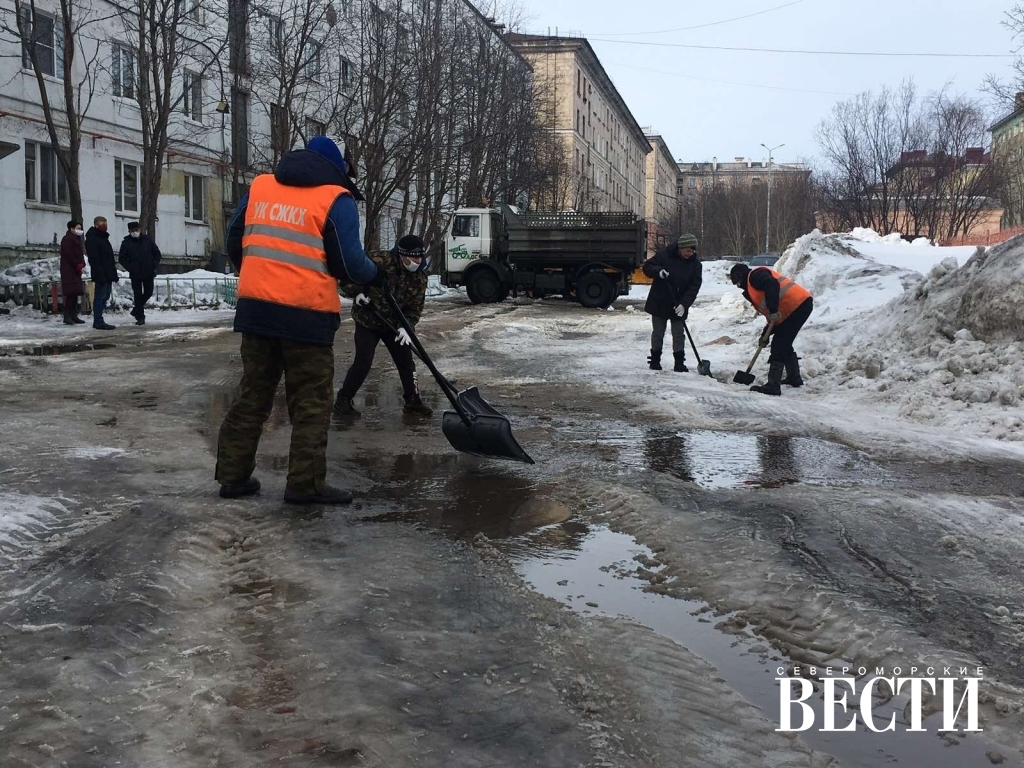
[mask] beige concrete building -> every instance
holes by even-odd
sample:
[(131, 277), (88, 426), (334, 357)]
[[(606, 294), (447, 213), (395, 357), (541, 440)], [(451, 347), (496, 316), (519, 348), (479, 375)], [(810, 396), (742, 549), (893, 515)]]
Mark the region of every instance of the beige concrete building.
[(1001, 164), (1005, 171), (1005, 189), (1003, 193), (1005, 209), (1002, 222), (1003, 228), (1015, 228), (1024, 225), (1024, 93), (1017, 93), (1014, 111), (998, 120), (990, 129), (992, 136), (992, 160)]
[[(677, 196), (682, 205), (696, 205), (701, 191), (717, 188), (728, 188), (736, 184), (759, 185), (767, 185), (769, 171), (767, 158), (756, 160), (736, 156), (732, 162), (720, 162), (714, 157), (711, 162), (678, 162), (678, 177)], [(773, 159), (771, 171), (775, 182), (786, 176), (798, 175), (809, 178), (811, 171), (802, 163), (779, 163)]]
[(537, 90), (543, 96), (542, 119), (564, 142), (566, 156), (565, 169), (560, 174), (553, 200), (539, 202), (541, 206), (582, 211), (631, 211), (642, 216), (647, 212), (646, 159), (652, 147), (586, 39), (513, 34), (509, 36), (513, 46), (532, 64)]
[(677, 196), (678, 166), (663, 137), (653, 131), (649, 130), (644, 134), (654, 150), (646, 156), (646, 216), (648, 227), (648, 254), (653, 255), (654, 251), (664, 246), (671, 233), (678, 228), (679, 216), (679, 202)]

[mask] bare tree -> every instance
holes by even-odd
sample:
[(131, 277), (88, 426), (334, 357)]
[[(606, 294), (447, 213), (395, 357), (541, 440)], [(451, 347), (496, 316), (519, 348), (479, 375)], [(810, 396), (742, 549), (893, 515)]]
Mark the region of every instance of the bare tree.
[(140, 223), (144, 230), (154, 231), (157, 215), (157, 205), (168, 148), (173, 143), (192, 149), (202, 146), (202, 138), (214, 129), (206, 121), (211, 106), (206, 83), (212, 72), (219, 75), (221, 91), (224, 80), (220, 62), (227, 49), (227, 28), (218, 22), (228, 17), (228, 8), (217, 0), (135, 0), (121, 7), (120, 14), (128, 40), (132, 41), (138, 69), (136, 97), (139, 106), (142, 132), (142, 153)]
[(1024, 50), (1024, 4), (1016, 3), (1012, 9), (1005, 13), (1001, 25), (1011, 33), (1014, 47), (1011, 52), (1017, 56), (1012, 66), (1012, 74), (1008, 80), (994, 74), (988, 75), (982, 87), (983, 91), (989, 94), (997, 108), (1004, 112), (1013, 111), (1016, 105), (1016, 94), (1024, 91), (1024, 59), (1021, 55)]
[[(14, 0), (13, 18), (8, 14), (0, 24), (0, 38), (20, 45), (23, 67), (30, 68), (34, 73), (44, 120), (52, 151), (67, 183), (69, 203), (73, 220), (82, 220), (83, 208), (80, 177), (80, 156), (83, 124), (88, 114), (97, 85), (96, 76), (100, 45), (87, 29), (102, 20), (101, 12), (85, 0), (58, 0), (58, 15), (52, 16), (39, 10), (33, 0)], [(47, 85), (46, 76), (59, 78), (60, 86), (55, 95)]]

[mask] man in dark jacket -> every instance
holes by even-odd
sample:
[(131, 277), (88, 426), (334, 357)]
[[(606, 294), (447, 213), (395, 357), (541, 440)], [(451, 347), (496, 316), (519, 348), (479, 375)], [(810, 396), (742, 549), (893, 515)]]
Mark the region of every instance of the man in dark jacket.
[(338, 143), (326, 137), (314, 137), (306, 149), (286, 153), (273, 174), (258, 175), (228, 224), (227, 251), (239, 275), (234, 331), (242, 333), (241, 353), (243, 373), (237, 397), (220, 428), (215, 475), (223, 498), (235, 498), (259, 493), (261, 483), (252, 475), (262, 428), (271, 412), (279, 380), (283, 377), (292, 431), (284, 502), (295, 504), (344, 504), (352, 501), (352, 493), (326, 484), (326, 454), (334, 381), (333, 340), (341, 319), (338, 283), (380, 284), (386, 276), (367, 256), (360, 242), (356, 199), (359, 194)]
[(155, 277), (161, 258), (161, 252), (153, 240), (141, 231), (139, 222), (133, 221), (128, 224), (129, 233), (122, 241), (119, 252), (119, 264), (129, 272), (134, 296), (134, 307), (131, 313), (136, 319), (136, 325), (145, 325), (145, 305), (153, 295)]
[[(416, 381), (416, 373), (410, 337), (377, 289), (368, 290), (349, 285), (342, 289), (346, 295), (355, 300), (353, 306), (355, 358), (337, 395), (333, 411), (339, 416), (360, 416), (353, 406), (353, 399), (369, 373), (379, 341), (383, 341), (398, 369), (404, 392), (405, 411), (429, 416), (433, 412), (421, 399)], [(406, 235), (386, 256), (373, 259), (386, 273), (390, 290), (409, 324), (415, 326), (422, 314), (428, 281), (426, 271), (429, 265), (422, 240), (415, 235)], [(393, 328), (398, 330), (397, 336), (377, 317), (378, 313)]]
[(64, 298), (64, 324), (69, 325), (86, 323), (79, 316), (79, 301), (84, 292), (84, 283), (82, 279), (85, 263), (84, 233), (82, 223), (70, 220), (67, 225), (67, 231), (60, 244), (60, 263), (61, 285)]
[(686, 372), (685, 357), (686, 338), (684, 325), (690, 307), (696, 299), (702, 283), (702, 265), (696, 256), (697, 238), (691, 234), (682, 234), (677, 242), (659, 251), (643, 265), (643, 272), (654, 280), (644, 310), (652, 315), (653, 329), (649, 365), (652, 370), (662, 370), (661, 359), (664, 337), (668, 324), (671, 322), (675, 372)]
[(103, 330), (112, 330), (116, 327), (105, 323), (103, 314), (112, 293), (112, 285), (119, 281), (113, 250), (109, 240), (110, 236), (107, 230), (107, 221), (103, 216), (94, 218), (94, 226), (90, 228), (85, 237), (85, 248), (95, 289), (93, 303), (94, 329)]

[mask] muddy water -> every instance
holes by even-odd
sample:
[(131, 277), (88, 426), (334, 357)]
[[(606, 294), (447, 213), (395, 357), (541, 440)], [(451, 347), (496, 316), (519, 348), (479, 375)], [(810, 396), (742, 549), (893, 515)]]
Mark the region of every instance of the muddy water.
[[(526, 557), (516, 567), (533, 589), (581, 613), (631, 619), (676, 642), (713, 664), (731, 687), (759, 708), (770, 722), (779, 723), (779, 670), (790, 662), (740, 628), (727, 616), (716, 616), (704, 603), (644, 592), (649, 583), (635, 576), (636, 558), (649, 563), (655, 554), (630, 537), (599, 526), (587, 532), (572, 556)], [(903, 712), (907, 698), (897, 697), (887, 704), (874, 706), (872, 713), (876, 723), (885, 725), (895, 714), (898, 731), (884, 734), (869, 733), (859, 718), (857, 731), (848, 733), (805, 732), (802, 737), (810, 746), (837, 757), (844, 768), (871, 768), (889, 764), (935, 768), (962, 768), (989, 765), (988, 751), (1006, 756), (1001, 765), (1019, 767), (1023, 763), (979, 734), (940, 735), (941, 714), (925, 720), (926, 733), (906, 733), (909, 723)], [(822, 699), (816, 695), (807, 703), (815, 713), (815, 727), (822, 727), (824, 708)], [(852, 718), (840, 710), (836, 714), (837, 727), (844, 727)], [(794, 710), (794, 723), (800, 723), (800, 713)], [(839, 694), (850, 689), (838, 686)]]
[[(385, 459), (360, 460), (363, 469), (378, 482), (369, 497), (393, 502), (392, 510), (363, 521), (396, 522), (437, 529), (454, 538), (468, 541), (482, 533), (515, 562), (528, 585), (579, 613), (627, 618), (650, 628), (711, 662), (731, 687), (762, 711), (769, 722), (779, 723), (780, 670), (791, 663), (729, 617), (715, 616), (706, 604), (643, 591), (651, 584), (636, 576), (637, 558), (649, 566), (654, 554), (631, 537), (589, 523), (573, 514), (574, 504), (564, 477), (550, 467), (529, 468), (454, 454), (403, 454)], [(621, 474), (652, 471), (711, 489), (750, 487), (768, 489), (792, 482), (822, 485), (893, 484), (899, 479), (863, 455), (845, 446), (820, 440), (742, 435), (705, 431), (681, 432), (653, 429), (623, 429), (600, 440), (616, 450)], [(925, 720), (926, 733), (907, 733), (906, 698), (898, 697), (872, 709), (876, 724), (896, 716), (897, 732), (881, 734), (869, 733), (861, 720), (855, 733), (806, 732), (801, 736), (810, 746), (837, 757), (842, 765), (866, 768), (889, 764), (938, 768), (992, 765), (987, 753), (1004, 755), (1003, 766), (1022, 766), (1012, 753), (977, 734), (940, 735), (941, 715)], [(819, 694), (809, 701), (818, 728), (823, 721), (824, 704)], [(848, 715), (837, 711), (837, 725), (850, 722), (853, 706)]]
[(0, 351), (0, 356), (9, 356), (12, 352), (16, 355), (37, 357), (42, 356), (54, 356), (89, 351), (99, 351), (114, 348), (118, 345), (111, 343), (82, 343), (75, 344), (41, 345), (19, 348), (8, 351)]
[(773, 487), (796, 483), (816, 485), (880, 484), (886, 479), (887, 473), (854, 450), (840, 444), (816, 439), (785, 436), (760, 435), (704, 430), (677, 431), (652, 427), (637, 434), (635, 429), (627, 429), (624, 434), (612, 434), (602, 438), (603, 443), (618, 447), (620, 460), (633, 469), (660, 472), (706, 488)]

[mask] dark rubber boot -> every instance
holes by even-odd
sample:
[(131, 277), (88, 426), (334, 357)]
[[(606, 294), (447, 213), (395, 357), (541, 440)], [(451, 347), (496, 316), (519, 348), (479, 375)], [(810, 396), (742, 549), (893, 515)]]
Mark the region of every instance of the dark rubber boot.
[(689, 370), (685, 364), (685, 353), (681, 351), (677, 352), (674, 352), (674, 372), (687, 372)]
[(789, 358), (785, 361), (785, 368), (786, 376), (782, 379), (781, 384), (797, 388), (803, 386), (804, 382), (800, 373), (799, 358), (794, 351)]
[(221, 498), (231, 499), (254, 495), (259, 493), (261, 486), (260, 481), (256, 478), (251, 476), (246, 480), (241, 483), (221, 486), (219, 494)]
[(285, 489), (284, 503), (298, 505), (312, 505), (316, 504), (329, 505), (342, 505), (351, 503), (354, 497), (350, 491), (336, 488), (326, 485), (321, 491), (310, 494), (301, 493)]
[(661, 361), (662, 350), (656, 350), (658, 351), (652, 349), (651, 353), (648, 359), (650, 370), (662, 370)]
[(73, 310), (71, 317), (74, 324), (84, 324), (87, 322), (81, 318), (79, 314), (78, 310)]
[(336, 399), (333, 408), (334, 415), (340, 417), (359, 417), (360, 413), (354, 408), (353, 399), (339, 395)]
[(75, 323), (73, 317), (70, 312), (65, 312), (63, 316), (63, 324), (68, 325), (74, 325)]
[(406, 412), (419, 414), (425, 416), (431, 416), (433, 411), (424, 403), (419, 395), (414, 396), (406, 399), (403, 410)]
[(781, 389), (780, 385), (785, 365), (784, 361), (770, 361), (769, 366), (769, 371), (766, 383), (763, 385), (751, 387), (749, 390), (763, 394), (775, 396), (781, 395)]

